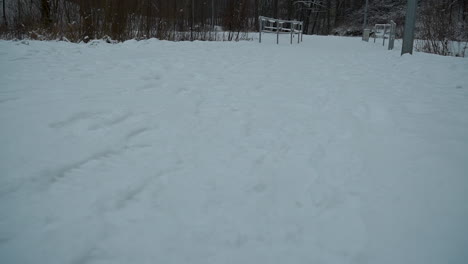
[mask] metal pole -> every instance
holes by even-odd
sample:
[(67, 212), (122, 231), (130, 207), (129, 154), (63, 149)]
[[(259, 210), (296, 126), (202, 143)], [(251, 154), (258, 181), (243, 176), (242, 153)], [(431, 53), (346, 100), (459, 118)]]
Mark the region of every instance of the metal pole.
[(279, 24), (279, 20), (276, 20), (277, 28), (276, 27), (277, 33), (277, 44), (279, 44), (279, 26), (280, 28)]
[(415, 23), (416, 17), (417, 1), (415, 0), (408, 0), (407, 11), (405, 21), (404, 33), (403, 40), (402, 51), (401, 55), (408, 53), (413, 54), (414, 34)]
[(291, 29), (290, 36), (290, 43), (292, 46), (293, 42), (293, 37), (294, 29), (294, 25), (291, 21), (290, 26), (290, 31)]
[(368, 21), (367, 23), (368, 17), (368, 0), (366, 0), (365, 7), (364, 18), (363, 29), (366, 29), (367, 27)]
[(304, 25), (302, 21), (301, 26), (300, 32), (301, 30), (300, 34), (301, 42), (303, 41), (303, 33), (304, 35), (303, 31)]
[(396, 24), (393, 20), (389, 23), (391, 23), (390, 35), (389, 39), (389, 43), (388, 48), (389, 50), (393, 50), (394, 46), (395, 37), (396, 33)]
[(297, 30), (298, 44), (300, 43), (300, 30), (301, 26), (300, 22), (297, 26), (298, 30)]
[(259, 17), (259, 43), (261, 43), (262, 33), (262, 27), (263, 21), (262, 17)]
[(385, 46), (385, 42), (387, 31), (387, 25), (384, 26), (383, 41), (383, 46)]

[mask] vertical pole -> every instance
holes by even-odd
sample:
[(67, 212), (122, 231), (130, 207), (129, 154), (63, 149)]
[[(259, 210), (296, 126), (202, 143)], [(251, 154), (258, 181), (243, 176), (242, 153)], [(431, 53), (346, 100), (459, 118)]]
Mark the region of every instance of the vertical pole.
[(298, 28), (297, 33), (298, 41), (298, 45), (300, 42), (300, 34), (301, 30), (300, 32), (301, 25), (302, 24), (298, 23), (297, 28)]
[(301, 22), (298, 27), (298, 32), (299, 30), (298, 35), (299, 41), (303, 41), (301, 40), (302, 26), (302, 22)]
[(383, 41), (383, 46), (385, 46), (385, 42), (387, 31), (387, 25), (384, 25)]
[(414, 38), (414, 32), (416, 16), (417, 1), (415, 0), (408, 0), (407, 10), (406, 14), (404, 32), (402, 50), (401, 55), (408, 53), (412, 54), (413, 52)]
[(364, 19), (363, 25), (363, 29), (366, 29), (368, 25), (367, 26), (368, 22), (368, 1), (370, 0), (366, 0), (365, 6)]
[(263, 21), (262, 17), (259, 17), (259, 43), (261, 43), (262, 37), (262, 27)]
[(394, 21), (392, 19), (391, 23), (391, 27), (389, 43), (388, 49), (391, 50), (393, 50), (394, 47), (394, 43), (396, 35), (396, 25)]
[(290, 22), (290, 31), (291, 29), (290, 36), (290, 43), (292, 46), (293, 42), (293, 38), (294, 28), (294, 23), (292, 22)]
[(304, 26), (303, 21), (301, 24), (301, 31), (300, 29), (301, 33), (300, 31), (301, 43), (303, 40), (303, 36), (304, 32), (303, 34)]
[(276, 20), (277, 28), (276, 26), (277, 34), (277, 44), (279, 44), (279, 28), (280, 30), (279, 20)]
[(376, 43), (377, 29), (376, 25), (375, 27), (374, 25), (374, 34), (373, 35), (374, 39), (374, 43)]

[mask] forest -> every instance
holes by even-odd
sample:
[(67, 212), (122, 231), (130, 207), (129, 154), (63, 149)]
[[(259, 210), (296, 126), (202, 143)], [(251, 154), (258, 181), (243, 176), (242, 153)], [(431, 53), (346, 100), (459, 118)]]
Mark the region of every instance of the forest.
[[(275, 0), (3, 0), (0, 31), (3, 38), (64, 39), (74, 42), (105, 38), (114, 41), (123, 41), (129, 39), (157, 38), (167, 40), (241, 40), (246, 32), (257, 31), (258, 15), (283, 19), (305, 21), (304, 34), (335, 35), (352, 35), (357, 36), (362, 33), (366, 0), (328, 0), (321, 1)], [(468, 37), (468, 0), (427, 0), (418, 2), (417, 37), (422, 39), (435, 38), (439, 41), (448, 40), (467, 41)], [(368, 14), (369, 26), (378, 23), (388, 23), (391, 19), (397, 23), (400, 37), (403, 29), (407, 0), (368, 0)]]

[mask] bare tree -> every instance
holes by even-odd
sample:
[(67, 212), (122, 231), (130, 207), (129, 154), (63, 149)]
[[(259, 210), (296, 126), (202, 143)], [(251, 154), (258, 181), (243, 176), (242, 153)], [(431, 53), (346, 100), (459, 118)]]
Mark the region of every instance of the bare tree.
[[(8, 4), (3, 0), (3, 22), (10, 27), (3, 26), (2, 36), (20, 37), (31, 37), (34, 32), (40, 34), (42, 39), (66, 38), (72, 41), (86, 41), (97, 38), (105, 38), (121, 41), (132, 38), (142, 39), (155, 37), (160, 39), (183, 40), (202, 40), (219, 39), (216, 26), (222, 26), (227, 35), (227, 39), (238, 40), (241, 32), (258, 30), (258, 15), (269, 16), (284, 19), (304, 21), (304, 33), (317, 34), (336, 34), (357, 35), (361, 33), (365, 0), (316, 0), (312, 1), (288, 0), (86, 0), (11, 0)], [(442, 28), (454, 32), (440, 32), (449, 43), (453, 40), (462, 40), (467, 38), (467, 24), (468, 0), (428, 0), (419, 2), (421, 6), (433, 5), (439, 7), (437, 12), (421, 16), (425, 19), (420, 21), (419, 34), (434, 34), (435, 25), (441, 24)], [(392, 19), (402, 26), (404, 19), (404, 13), (399, 11), (406, 5), (406, 0), (371, 0), (369, 7), (369, 23), (385, 23)]]
[(52, 21), (51, 18), (50, 13), (51, 9), (50, 8), (50, 4), (48, 0), (41, 0), (41, 14), (42, 22), (45, 27), (49, 27)]
[[(446, 55), (457, 56), (465, 56), (465, 51), (468, 45), (468, 40), (467, 23), (462, 15), (456, 16), (454, 11), (455, 5), (458, 1), (447, 1), (429, 0), (422, 5), (421, 10), (420, 21), (421, 25), (419, 35), (420, 40), (417, 44), (417, 49), (425, 52), (448, 56)], [(463, 5), (466, 4), (460, 2), (460, 9), (463, 9)], [(463, 47), (459, 44), (464, 43)]]
[(6, 3), (5, 5), (6, 0), (1, 1), (4, 3), (2, 3), (3, 11), (3, 21), (6, 28), (8, 25), (6, 14)]

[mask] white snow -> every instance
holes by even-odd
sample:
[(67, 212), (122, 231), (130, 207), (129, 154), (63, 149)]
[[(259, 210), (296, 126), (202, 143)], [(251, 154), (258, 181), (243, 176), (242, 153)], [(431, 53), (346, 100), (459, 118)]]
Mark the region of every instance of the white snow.
[(0, 264), (46, 264), (245, 263), (380, 263), (467, 263), (468, 241), (468, 60), (417, 53), (401, 57), (398, 50), (389, 51), (377, 44), (361, 42), (358, 38), (318, 37), (304, 36), (304, 43), (289, 45), (287, 36), (278, 47), (273, 36), (265, 36), (264, 42), (199, 42), (131, 41), (113, 45), (100, 42), (73, 44), (61, 42), (0, 42)]

